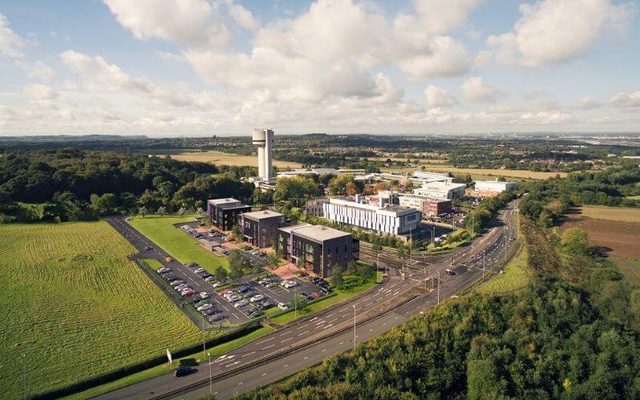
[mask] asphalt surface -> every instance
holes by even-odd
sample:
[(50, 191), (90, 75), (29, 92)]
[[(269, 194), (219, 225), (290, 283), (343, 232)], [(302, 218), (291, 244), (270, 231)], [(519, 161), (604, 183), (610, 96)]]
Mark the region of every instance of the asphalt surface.
[[(516, 227), (512, 220), (513, 210), (512, 204), (507, 210), (502, 212), (496, 226), (470, 246), (444, 256), (421, 257), (410, 269), (399, 272), (400, 262), (395, 254), (387, 253), (380, 255), (381, 263), (386, 263), (390, 269), (389, 279), (357, 298), (280, 328), (273, 332), (206, 363), (201, 364), (197, 373), (181, 378), (165, 375), (122, 388), (98, 397), (100, 399), (197, 399), (209, 393), (209, 373), (211, 373), (211, 391), (216, 393), (216, 399), (225, 399), (275, 381), (322, 361), (326, 357), (352, 348), (354, 343), (353, 334), (354, 306), (356, 314), (356, 343), (366, 340), (378, 335), (469, 287), (486, 273), (493, 270), (495, 261), (503, 254), (508, 253), (514, 242), (507, 238), (515, 234)], [(447, 275), (446, 269), (453, 269), (456, 275)]]

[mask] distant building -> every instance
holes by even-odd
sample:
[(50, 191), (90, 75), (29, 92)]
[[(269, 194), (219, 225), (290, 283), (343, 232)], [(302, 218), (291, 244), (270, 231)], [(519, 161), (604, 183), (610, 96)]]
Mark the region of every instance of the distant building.
[(258, 181), (268, 183), (272, 182), (273, 178), (272, 155), (274, 144), (275, 136), (273, 131), (269, 129), (254, 129), (252, 136), (252, 143), (258, 147)]
[(455, 199), (464, 197), (466, 185), (465, 184), (461, 184), (445, 182), (432, 182), (426, 184), (420, 188), (414, 189), (414, 194), (418, 196), (441, 199)]
[(239, 216), (241, 230), (245, 241), (255, 246), (262, 247), (269, 247), (276, 236), (277, 229), (284, 224), (285, 218), (284, 214), (269, 210), (257, 211), (244, 213)]
[(477, 197), (491, 197), (496, 196), (503, 192), (517, 189), (519, 185), (515, 182), (486, 181), (476, 181), (474, 195)]
[(304, 209), (305, 214), (312, 216), (321, 217), (323, 216), (323, 204), (330, 202), (328, 199), (314, 199), (316, 200), (311, 200), (306, 203)]
[(251, 207), (244, 204), (239, 200), (232, 198), (223, 198), (221, 199), (211, 199), (207, 201), (207, 213), (212, 224), (222, 230), (225, 231), (231, 230), (238, 220), (238, 215), (251, 211)]
[(351, 234), (338, 230), (318, 225), (300, 224), (298, 225), (278, 228), (276, 244), (277, 250), (282, 251), (284, 258), (312, 271), (319, 276), (326, 277), (331, 275), (332, 268), (337, 265), (343, 266), (359, 257), (359, 241), (353, 238)]
[(374, 231), (380, 233), (386, 233), (394, 235), (408, 234), (411, 230), (417, 228), (421, 220), (421, 213), (416, 209), (398, 206), (389, 206), (381, 207), (377, 205), (366, 204), (339, 198), (332, 198), (329, 203), (323, 205), (324, 217), (329, 220), (335, 222), (354, 226)]
[(399, 204), (402, 206), (415, 208), (421, 211), (423, 217), (433, 217), (451, 211), (452, 207), (452, 201), (447, 199), (436, 199), (413, 195), (403, 195), (399, 197)]

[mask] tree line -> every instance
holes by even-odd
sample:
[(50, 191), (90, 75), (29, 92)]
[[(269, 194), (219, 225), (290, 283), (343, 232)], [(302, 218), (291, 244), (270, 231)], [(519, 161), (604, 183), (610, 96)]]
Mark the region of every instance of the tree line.
[(208, 164), (176, 161), (168, 157), (161, 157), (68, 149), (57, 150), (11, 151), (3, 153), (0, 159), (0, 221), (9, 222), (14, 221), (25, 222), (48, 221), (91, 220), (100, 216), (124, 213), (136, 213), (140, 208), (151, 214), (161, 208), (166, 212), (193, 210), (206, 207), (206, 199), (218, 197), (235, 197), (248, 202), (252, 200), (253, 185), (237, 179), (247, 171), (231, 167), (219, 167)]

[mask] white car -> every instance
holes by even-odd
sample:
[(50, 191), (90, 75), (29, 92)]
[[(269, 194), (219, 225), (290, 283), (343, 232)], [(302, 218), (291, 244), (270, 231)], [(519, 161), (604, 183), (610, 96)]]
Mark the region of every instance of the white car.
[(245, 306), (249, 304), (248, 301), (244, 300), (240, 300), (233, 304), (233, 306), (237, 308)]
[(201, 306), (197, 307), (197, 311), (203, 311), (212, 308), (213, 306), (213, 305), (208, 303)]
[(159, 274), (160, 274), (171, 271), (171, 269), (167, 267), (163, 267), (159, 268), (156, 272)]
[(193, 271), (197, 274), (205, 271), (204, 270), (203, 268), (198, 268)]
[(185, 283), (183, 283), (175, 287), (176, 290), (181, 291), (186, 288), (188, 288), (188, 285)]
[(278, 303), (277, 307), (281, 310), (283, 310), (284, 311), (289, 309), (289, 305), (285, 303)]
[(265, 297), (265, 296), (261, 294), (257, 294), (249, 299), (250, 302), (253, 303), (263, 300)]
[(286, 280), (282, 282), (281, 281), (281, 286), (282, 286), (287, 289), (297, 286), (298, 283), (296, 281)]
[(208, 293), (203, 291), (198, 294), (199, 297), (204, 300), (205, 299), (209, 298), (209, 294)]
[(213, 288), (217, 288), (222, 286), (225, 284), (221, 282), (215, 282), (212, 284)]

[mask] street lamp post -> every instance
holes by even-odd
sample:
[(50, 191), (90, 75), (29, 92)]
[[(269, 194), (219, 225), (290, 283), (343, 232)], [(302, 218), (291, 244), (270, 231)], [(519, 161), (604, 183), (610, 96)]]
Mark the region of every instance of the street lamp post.
[(440, 271), (438, 271), (437, 294), (437, 304), (441, 303), (440, 302)]
[(209, 392), (210, 398), (212, 395), (212, 381), (211, 362), (211, 356), (209, 352), (207, 352), (209, 367)]
[(356, 311), (356, 307), (357, 306), (353, 305), (354, 316), (353, 325), (353, 341), (354, 351), (356, 348)]

